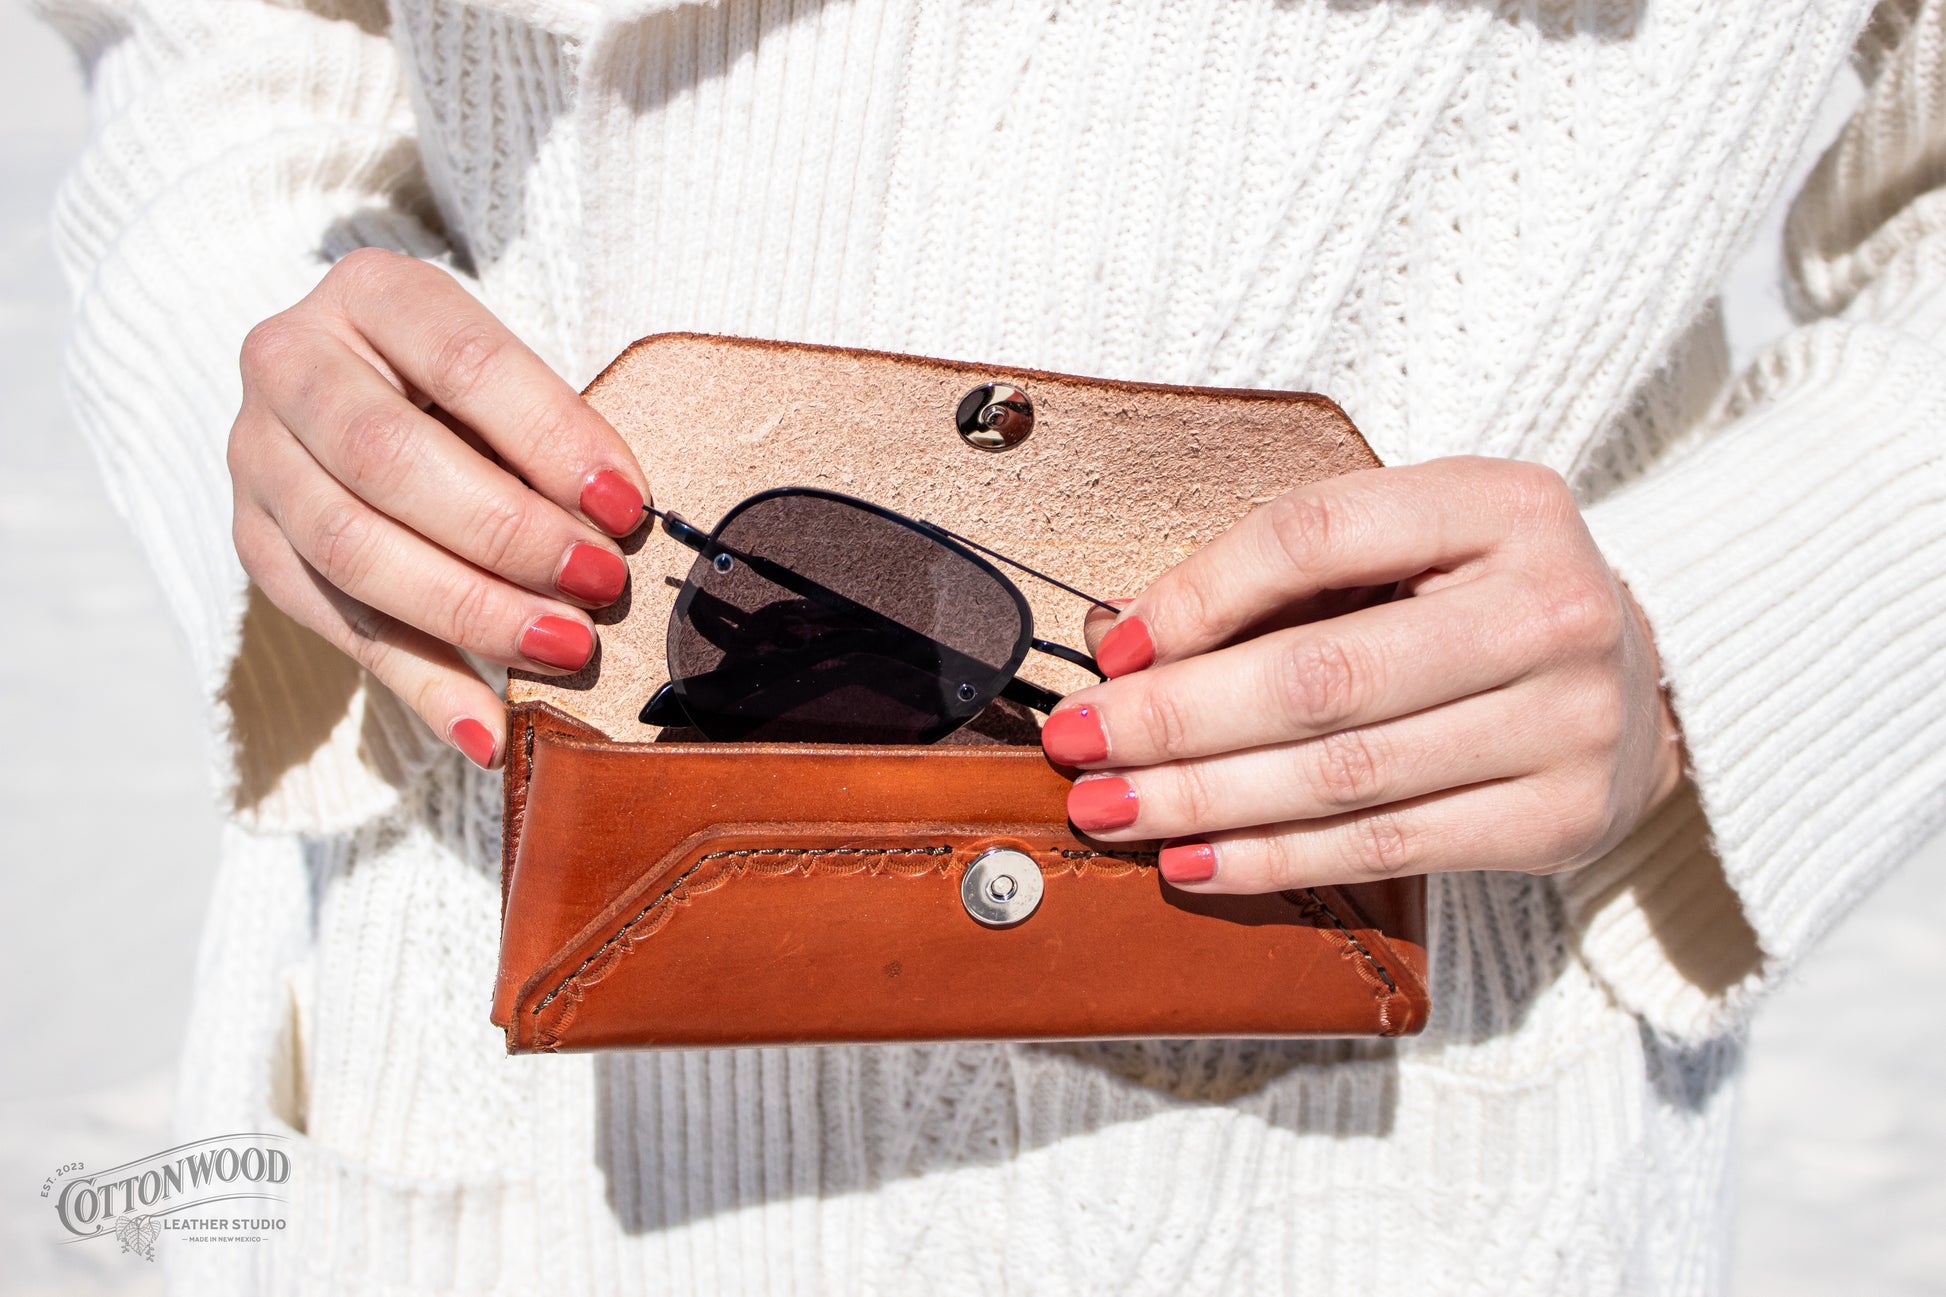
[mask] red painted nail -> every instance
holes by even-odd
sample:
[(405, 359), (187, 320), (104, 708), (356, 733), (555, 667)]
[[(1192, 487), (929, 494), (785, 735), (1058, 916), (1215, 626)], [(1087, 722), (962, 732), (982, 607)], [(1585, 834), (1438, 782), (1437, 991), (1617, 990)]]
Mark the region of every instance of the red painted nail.
[(452, 723), (448, 731), (449, 742), (481, 769), (491, 769), (496, 752), (496, 743), (489, 729), (480, 721), (470, 718), (461, 718)]
[(1068, 817), (1077, 827), (1086, 831), (1105, 831), (1125, 828), (1134, 823), (1138, 815), (1139, 801), (1135, 790), (1127, 780), (1113, 777), (1078, 780), (1071, 788), (1067, 801)]
[(606, 605), (618, 598), (626, 584), (628, 575), (626, 563), (620, 556), (597, 545), (579, 542), (571, 546), (555, 580), (556, 588), (564, 595), (598, 605)]
[(581, 622), (563, 617), (550, 615), (538, 618), (524, 632), (520, 641), (520, 651), (529, 658), (548, 665), (568, 670), (577, 670), (586, 664), (593, 651), (593, 636), (588, 627)]
[(1049, 757), (1060, 764), (1079, 765), (1099, 762), (1106, 759), (1108, 748), (1106, 737), (1097, 712), (1092, 706), (1083, 705), (1058, 710), (1050, 715), (1041, 730), (1043, 748)]
[(579, 500), (581, 510), (588, 518), (613, 535), (624, 536), (633, 532), (647, 515), (643, 511), (644, 501), (640, 492), (621, 474), (613, 470), (603, 470), (592, 475), (585, 481)]
[(1154, 644), (1149, 629), (1140, 617), (1131, 617), (1117, 624), (1104, 636), (1096, 655), (1097, 664), (1108, 677), (1114, 678), (1149, 667), (1155, 660)]
[(1173, 884), (1201, 883), (1210, 880), (1216, 871), (1216, 858), (1212, 845), (1202, 841), (1185, 841), (1165, 846), (1159, 853), (1158, 862), (1161, 873), (1165, 880)]

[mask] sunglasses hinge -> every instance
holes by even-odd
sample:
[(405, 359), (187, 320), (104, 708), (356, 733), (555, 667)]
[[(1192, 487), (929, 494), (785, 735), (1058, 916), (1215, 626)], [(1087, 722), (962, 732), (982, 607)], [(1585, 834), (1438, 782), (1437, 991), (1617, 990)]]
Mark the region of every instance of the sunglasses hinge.
[(657, 510), (645, 504), (644, 511), (661, 519), (665, 533), (685, 546), (699, 552), (705, 552), (709, 544), (709, 534), (687, 522), (678, 514), (672, 511)]

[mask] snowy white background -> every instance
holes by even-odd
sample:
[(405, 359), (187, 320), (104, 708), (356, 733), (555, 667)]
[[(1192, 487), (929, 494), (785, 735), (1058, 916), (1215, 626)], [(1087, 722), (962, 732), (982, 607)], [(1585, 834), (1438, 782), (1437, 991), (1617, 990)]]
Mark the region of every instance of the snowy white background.
[[(75, 1159), (108, 1166), (164, 1147), (174, 1064), (216, 840), (191, 671), (149, 574), (105, 497), (62, 404), (57, 370), (66, 296), (47, 249), (46, 213), (60, 175), (86, 132), (81, 83), (64, 46), (10, 0), (0, 0), (0, 628), (0, 846), (0, 1041), (0, 1293), (74, 1297), (155, 1292), (151, 1266), (100, 1243), (66, 1247), (39, 1184), (58, 1164)], [(1745, 1113), (1735, 1291), (1744, 1296), (1946, 1293), (1946, 841), (1911, 862), (1843, 925), (1804, 973), (1778, 994), (1755, 1030)], [(1728, 284), (1728, 317), (1739, 356), (1787, 326), (1776, 283), (1775, 219)], [(1828, 106), (1814, 150), (1835, 130), (1856, 88), (1841, 87)]]

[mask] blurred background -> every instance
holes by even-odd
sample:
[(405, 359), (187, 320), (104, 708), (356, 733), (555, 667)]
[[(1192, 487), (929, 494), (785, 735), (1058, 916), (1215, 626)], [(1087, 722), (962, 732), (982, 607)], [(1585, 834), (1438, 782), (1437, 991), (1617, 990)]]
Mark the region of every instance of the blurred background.
[[(0, 639), (0, 712), (9, 722), (0, 754), (0, 987), (0, 1191), (0, 1294), (71, 1297), (159, 1292), (152, 1265), (103, 1245), (65, 1246), (39, 1184), (70, 1159), (109, 1165), (165, 1148), (175, 1062), (216, 842), (199, 709), (189, 665), (148, 571), (108, 502), (63, 405), (59, 376), (67, 297), (47, 244), (47, 213), (59, 180), (87, 133), (83, 87), (66, 47), (13, 0), (0, 0), (0, 601), (10, 628)], [(1745, 1107), (1734, 1291), (1744, 1297), (1946, 1293), (1946, 841), (1928, 847), (1847, 920), (1806, 969), (1777, 995), (1754, 1030)], [(1739, 359), (1788, 326), (1778, 287), (1777, 212), (1726, 286), (1726, 315)], [(1838, 128), (1857, 93), (1850, 84), (1835, 89), (1798, 175)]]

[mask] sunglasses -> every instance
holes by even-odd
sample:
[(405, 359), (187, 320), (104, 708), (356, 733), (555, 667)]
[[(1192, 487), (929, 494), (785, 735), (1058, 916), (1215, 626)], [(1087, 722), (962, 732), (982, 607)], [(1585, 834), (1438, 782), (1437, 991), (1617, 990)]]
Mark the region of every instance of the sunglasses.
[(732, 507), (708, 534), (672, 513), (645, 506), (668, 536), (698, 553), (671, 612), (667, 635), (668, 680), (644, 706), (639, 719), (654, 726), (694, 727), (711, 741), (812, 741), (887, 744), (930, 744), (959, 728), (1001, 696), (1046, 714), (1061, 696), (1017, 676), (1030, 649), (1075, 664), (1103, 678), (1091, 656), (1034, 636), (1031, 609), (1018, 588), (989, 558), (1113, 613), (1115, 607), (944, 528), (851, 497), (812, 488), (788, 487), (755, 494)]

